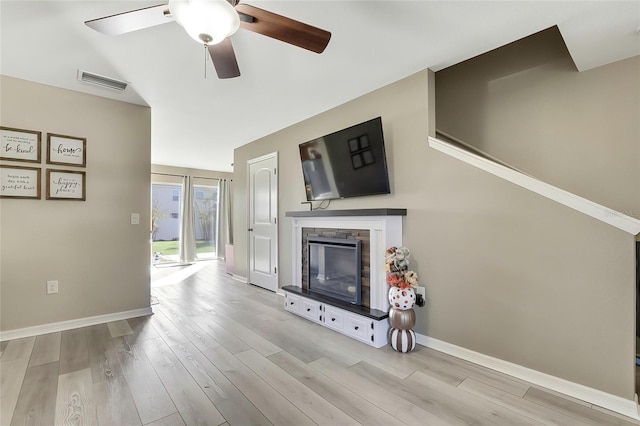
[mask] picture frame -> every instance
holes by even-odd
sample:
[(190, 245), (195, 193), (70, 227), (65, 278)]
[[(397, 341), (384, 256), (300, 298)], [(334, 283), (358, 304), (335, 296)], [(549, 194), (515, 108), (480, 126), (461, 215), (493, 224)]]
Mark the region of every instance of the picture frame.
[(47, 164), (72, 166), (81, 167), (86, 167), (86, 138), (77, 137), (51, 133), (47, 133)]
[(41, 168), (0, 165), (0, 198), (41, 199)]
[(65, 200), (86, 201), (86, 171), (46, 169), (46, 181), (47, 185), (46, 196), (46, 200)]
[(42, 132), (36, 131), (0, 126), (0, 160), (5, 160), (26, 162), (41, 163), (41, 142)]

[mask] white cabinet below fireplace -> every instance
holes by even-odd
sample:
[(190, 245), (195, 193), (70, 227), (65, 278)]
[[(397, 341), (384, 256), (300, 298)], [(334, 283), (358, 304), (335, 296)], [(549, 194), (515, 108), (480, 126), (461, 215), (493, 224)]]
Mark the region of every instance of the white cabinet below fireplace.
[(292, 293), (285, 290), (285, 299), (284, 306), (285, 310), (300, 316), (352, 338), (377, 348), (383, 347), (388, 344), (387, 332), (389, 327), (388, 318), (376, 319), (345, 310), (341, 308), (322, 301), (317, 301), (301, 295)]

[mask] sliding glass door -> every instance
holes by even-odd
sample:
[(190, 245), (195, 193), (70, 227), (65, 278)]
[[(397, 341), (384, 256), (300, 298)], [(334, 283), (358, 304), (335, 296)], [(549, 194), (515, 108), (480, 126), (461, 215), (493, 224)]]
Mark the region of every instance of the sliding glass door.
[(162, 183), (152, 183), (151, 237), (152, 247), (152, 264), (175, 263), (179, 262), (179, 248), (181, 217), (181, 208), (180, 203), (182, 191), (182, 185), (178, 184)]
[[(217, 258), (216, 248), (218, 207), (218, 179), (192, 178), (190, 198), (184, 195), (185, 187), (182, 183), (185, 177), (159, 174), (152, 177), (151, 237), (152, 249), (152, 263), (155, 265), (190, 262), (196, 260), (203, 260)], [(181, 247), (193, 247), (195, 244), (195, 256), (180, 253)], [(184, 214), (193, 219), (193, 225), (183, 223), (183, 218)], [(182, 202), (190, 199), (189, 206), (183, 206)], [(183, 225), (188, 232), (182, 230)]]
[(215, 243), (216, 239), (218, 198), (218, 188), (215, 186), (193, 184), (193, 212), (197, 259), (211, 259), (216, 257)]

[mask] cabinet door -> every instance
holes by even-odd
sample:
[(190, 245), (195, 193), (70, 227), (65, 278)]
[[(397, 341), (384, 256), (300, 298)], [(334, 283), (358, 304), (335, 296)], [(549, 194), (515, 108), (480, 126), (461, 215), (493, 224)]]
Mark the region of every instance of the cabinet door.
[(373, 331), (371, 327), (371, 321), (366, 318), (361, 317), (352, 315), (348, 315), (345, 320), (345, 324), (344, 329), (345, 333), (355, 338), (363, 341), (367, 341), (370, 337)]
[(296, 314), (300, 312), (301, 298), (298, 297), (290, 294), (291, 293), (286, 293), (285, 302), (285, 310)]
[(299, 314), (304, 317), (315, 322), (320, 322), (320, 302), (315, 301), (307, 299), (303, 299), (299, 305)]
[(342, 331), (344, 322), (344, 311), (340, 310), (340, 309), (328, 306), (325, 305), (325, 313), (323, 319), (326, 326), (337, 330)]

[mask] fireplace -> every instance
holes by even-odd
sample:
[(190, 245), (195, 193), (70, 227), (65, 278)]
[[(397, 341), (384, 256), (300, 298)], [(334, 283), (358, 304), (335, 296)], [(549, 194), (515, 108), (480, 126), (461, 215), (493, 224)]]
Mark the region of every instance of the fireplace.
[(307, 266), (308, 288), (310, 292), (317, 293), (356, 305), (361, 305), (361, 241), (356, 239), (319, 237), (309, 236), (307, 240), (307, 251), (308, 255)]
[(285, 310), (364, 343), (379, 348), (388, 344), (388, 316), (389, 304), (387, 295), (389, 287), (385, 280), (384, 257), (386, 247), (402, 245), (402, 223), (406, 209), (362, 209), (355, 210), (287, 212), (286, 216), (292, 218), (292, 285), (283, 286)]
[[(292, 285), (304, 293), (309, 292), (308, 281), (308, 246), (307, 241), (309, 237), (319, 237), (357, 239), (361, 241), (361, 310), (366, 310), (387, 313), (389, 308), (388, 293), (389, 287), (385, 280), (386, 274), (384, 268), (384, 254), (387, 247), (402, 245), (402, 227), (403, 217), (407, 214), (406, 209), (362, 209), (360, 210), (323, 210), (287, 212), (286, 216), (292, 218)], [(345, 306), (358, 307), (342, 301)]]

